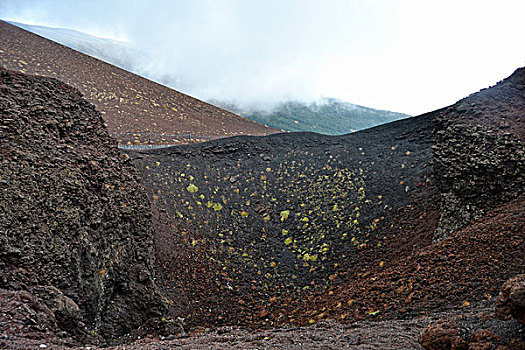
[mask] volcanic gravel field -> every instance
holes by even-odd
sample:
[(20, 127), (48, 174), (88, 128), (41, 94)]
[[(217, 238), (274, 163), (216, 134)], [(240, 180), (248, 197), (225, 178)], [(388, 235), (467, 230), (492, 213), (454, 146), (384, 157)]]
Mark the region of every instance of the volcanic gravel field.
[[(190, 147), (169, 148), (148, 152), (129, 152), (143, 175), (143, 183), (150, 191), (160, 226), (157, 252), (160, 274), (166, 282), (166, 290), (175, 300), (184, 295), (188, 301), (188, 313), (183, 316), (194, 324), (271, 324), (298, 321), (294, 314), (279, 314), (279, 310), (315, 292), (327, 293), (343, 281), (356, 278), (401, 255), (409, 255), (416, 245), (428, 245), (437, 226), (439, 196), (432, 184), (429, 172), (431, 129), (429, 118), (421, 118), (416, 121), (406, 121), (393, 125), (384, 132), (379, 128), (347, 137), (330, 137), (313, 134), (285, 134), (264, 138), (236, 138)], [(422, 226), (410, 231), (408, 224)], [(402, 216), (403, 220), (394, 221), (395, 216)], [(269, 308), (277, 308), (276, 313), (270, 313)]]

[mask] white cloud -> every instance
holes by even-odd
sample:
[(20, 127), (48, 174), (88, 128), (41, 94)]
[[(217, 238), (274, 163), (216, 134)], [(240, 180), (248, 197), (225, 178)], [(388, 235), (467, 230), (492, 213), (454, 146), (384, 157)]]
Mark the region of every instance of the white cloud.
[(141, 69), (158, 78), (172, 76), (178, 89), (204, 99), (236, 100), (246, 104), (267, 104), (285, 98), (314, 99), (324, 95), (338, 97), (357, 104), (414, 114), (418, 114), (448, 105), (469, 94), (494, 83), (525, 63), (525, 47), (522, 43), (525, 26), (522, 16), (525, 11), (524, 1), (456, 1), (444, 0), (437, 2), (409, 0), (392, 1), (298, 0), (256, 0), (146, 1), (133, 0), (101, 1), (4, 0), (0, 6), (0, 18), (80, 30), (94, 35), (132, 41), (149, 55), (137, 57)]

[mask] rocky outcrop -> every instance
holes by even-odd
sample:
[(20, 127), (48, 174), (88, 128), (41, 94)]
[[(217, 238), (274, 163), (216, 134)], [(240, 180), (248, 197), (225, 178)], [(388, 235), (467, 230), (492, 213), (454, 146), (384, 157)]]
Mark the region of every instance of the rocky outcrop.
[(522, 324), (525, 324), (525, 275), (519, 275), (504, 283), (496, 303), (496, 312), (498, 317), (504, 319), (509, 319), (513, 317)]
[(525, 187), (525, 150), (523, 130), (525, 126), (525, 91), (522, 87), (525, 82), (525, 69), (519, 69), (512, 76), (489, 89), (476, 93), (452, 106), (436, 112), (435, 123), (435, 143), (432, 147), (436, 177), (442, 198), (440, 223), (434, 237), (434, 241), (443, 239), (450, 233), (481, 217), (489, 210), (518, 196)]
[(468, 350), (490, 350), (494, 348), (494, 343), (500, 339), (501, 337), (496, 334), (490, 329), (483, 329), (477, 331), (472, 334), (468, 348)]
[(154, 264), (153, 231), (148, 201), (137, 181), (135, 169), (128, 157), (120, 154), (114, 141), (110, 138), (99, 113), (77, 91), (62, 83), (52, 79), (33, 77), (2, 70), (0, 78), (0, 288), (9, 291), (21, 291), (43, 302), (48, 310), (46, 319), (68, 333), (85, 332), (110, 340), (127, 333), (154, 317), (159, 317), (165, 310), (165, 304), (154, 283), (153, 268)]
[(427, 326), (419, 336), (418, 341), (423, 348), (427, 350), (489, 350), (494, 349), (495, 345), (502, 338), (490, 329), (481, 329), (474, 331), (468, 338), (466, 334), (466, 330), (456, 324), (453, 320), (447, 319), (441, 319)]
[(499, 136), (480, 127), (471, 128), (467, 126), (453, 125), (443, 125), (443, 129), (438, 131), (437, 146), (434, 150), (438, 183), (442, 189), (442, 209), (441, 218), (435, 240), (445, 238), (448, 233), (456, 231), (465, 225), (481, 217), (490, 209), (519, 195), (525, 186), (525, 153), (523, 144), (517, 139), (509, 135)]
[(453, 320), (443, 319), (427, 326), (422, 332), (418, 340), (421, 345), (427, 350), (446, 350), (455, 349), (453, 350), (467, 349), (468, 343), (463, 340), (460, 336), (460, 332), (458, 326)]

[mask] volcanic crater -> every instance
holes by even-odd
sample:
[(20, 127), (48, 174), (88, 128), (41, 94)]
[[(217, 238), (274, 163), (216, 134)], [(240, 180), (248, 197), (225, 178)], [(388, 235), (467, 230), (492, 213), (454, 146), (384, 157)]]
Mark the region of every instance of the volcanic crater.
[[(0, 70), (0, 144), (0, 222), (0, 291), (2, 347), (17, 348), (109, 344), (150, 335), (123, 348), (171, 347), (202, 348), (221, 347), (299, 348), (303, 346), (335, 348), (421, 348), (416, 338), (427, 324), (443, 317), (453, 318), (462, 331), (455, 334), (476, 343), (490, 338), (491, 346), (519, 347), (523, 343), (523, 327), (516, 321), (501, 321), (494, 317), (494, 301), (505, 281), (524, 272), (525, 246), (525, 152), (523, 141), (525, 126), (525, 69), (521, 68), (498, 84), (434, 112), (342, 136), (326, 136), (310, 133), (284, 133), (265, 136), (239, 136), (202, 143), (142, 151), (121, 150), (106, 128), (120, 131), (118, 117), (100, 114), (78, 91), (57, 80)], [(441, 323), (433, 329), (443, 330), (453, 323)], [(0, 30), (13, 31), (7, 24), (1, 23)]]

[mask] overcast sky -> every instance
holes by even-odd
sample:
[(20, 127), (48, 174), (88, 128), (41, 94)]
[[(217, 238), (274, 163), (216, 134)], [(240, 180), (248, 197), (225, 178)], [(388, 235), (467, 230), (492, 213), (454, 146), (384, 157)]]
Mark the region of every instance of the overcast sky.
[(327, 0), (162, 0), (158, 1), (122, 0), (74, 0), (0, 0), (0, 18), (24, 23), (75, 29), (94, 35), (128, 41), (151, 54), (142, 64), (155, 75), (168, 74), (179, 78), (181, 90), (201, 98), (237, 101), (246, 104), (265, 104), (288, 98), (311, 100), (322, 96), (339, 98), (352, 103), (416, 115), (446, 106), (469, 94), (494, 84), (525, 64), (525, 1), (399, 0), (363, 0), (359, 1)]

